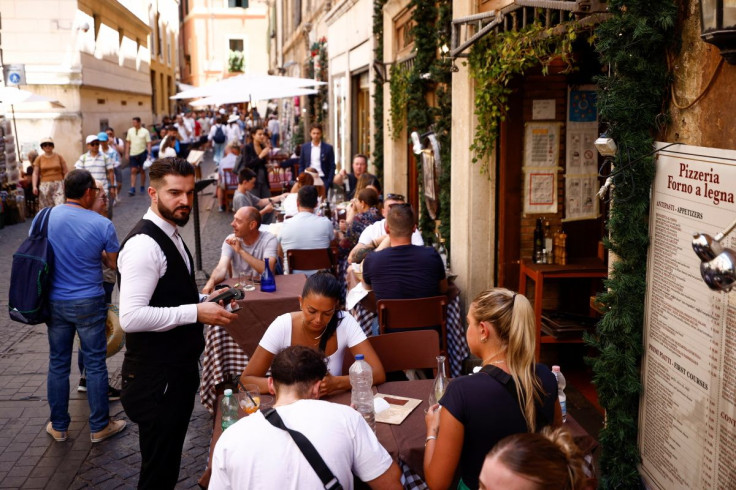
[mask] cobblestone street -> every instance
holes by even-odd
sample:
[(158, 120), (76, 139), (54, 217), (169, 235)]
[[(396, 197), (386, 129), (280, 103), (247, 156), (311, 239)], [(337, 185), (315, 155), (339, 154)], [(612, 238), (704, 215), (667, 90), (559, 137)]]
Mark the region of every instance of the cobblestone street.
[[(28, 232), (30, 225), (29, 221), (0, 229), (0, 272), (6, 279), (0, 286), (0, 455), (0, 488), (136, 488), (140, 461), (137, 426), (128, 420), (119, 401), (110, 402), (111, 417), (125, 419), (129, 424), (121, 434), (93, 446), (90, 441), (88, 420), (89, 410), (85, 394), (77, 391), (78, 374), (75, 354), (72, 360), (69, 409), (72, 419), (67, 442), (57, 443), (44, 431), (49, 415), (46, 391), (46, 377), (48, 365), (48, 344), (45, 325), (30, 326), (11, 321), (7, 315), (8, 289), (12, 256)], [(198, 478), (206, 468), (212, 423), (211, 415), (202, 407), (197, 394), (194, 411), (185, 443), (180, 478), (177, 488), (196, 488)], [(210, 273), (218, 260), (222, 241), (229, 232), (232, 213), (219, 213), (214, 202), (214, 185), (199, 193), (203, 270)], [(122, 202), (114, 208), (113, 222), (121, 241), (143, 215), (150, 203), (149, 197), (138, 194), (132, 197), (123, 192)], [(120, 387), (119, 375), (123, 357), (122, 352), (107, 360), (111, 385)], [(182, 231), (182, 235), (190, 250), (195, 254), (194, 219)], [(213, 172), (212, 154), (208, 151), (203, 164), (203, 176)], [(206, 278), (202, 272), (196, 272), (200, 287)], [(125, 168), (123, 182), (128, 183), (129, 173)], [(117, 303), (117, 287), (112, 301)]]

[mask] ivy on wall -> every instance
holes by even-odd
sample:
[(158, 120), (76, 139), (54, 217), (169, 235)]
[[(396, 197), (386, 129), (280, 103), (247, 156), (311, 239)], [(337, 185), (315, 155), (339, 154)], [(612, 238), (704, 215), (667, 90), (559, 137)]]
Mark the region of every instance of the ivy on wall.
[(661, 109), (665, 104), (670, 77), (666, 63), (666, 50), (672, 46), (677, 9), (674, 0), (608, 0), (608, 10), (614, 15), (596, 28), (596, 48), (603, 64), (611, 67), (608, 75), (596, 77), (599, 86), (597, 103), (600, 119), (620, 148), (614, 164), (612, 200), (606, 245), (617, 257), (606, 284), (607, 291), (598, 297), (609, 309), (597, 326), (596, 335), (589, 339), (600, 353), (592, 362), (595, 383), (600, 403), (606, 410), (607, 422), (599, 436), (602, 448), (600, 463), (602, 488), (639, 488), (641, 484), (636, 464), (640, 461), (637, 439), (644, 310), (646, 286), (646, 263), (648, 247), (648, 220), (651, 184), (654, 176), (653, 142), (661, 120), (667, 120)]
[[(449, 46), (450, 26), (452, 18), (452, 0), (440, 0), (436, 3), (423, 0), (413, 0), (408, 4), (412, 12), (412, 32), (414, 57), (408, 66), (392, 65), (390, 72), (391, 103), (389, 113), (391, 121), (390, 134), (393, 139), (398, 139), (401, 135), (416, 131), (421, 134), (433, 130), (441, 146), (440, 154), (442, 169), (439, 185), (440, 189), (440, 206), (441, 232), (444, 237), (450, 237), (450, 172), (451, 78), (451, 61), (439, 56), (441, 45)], [(420, 198), (419, 227), (427, 243), (433, 243), (435, 226), (424, 205), (423, 172), (421, 159), (416, 159)], [(436, 98), (436, 107), (429, 104), (428, 97), (433, 91)]]
[(474, 163), (481, 162), (481, 173), (488, 172), (489, 160), (500, 132), (500, 123), (504, 120), (508, 110), (508, 97), (512, 91), (508, 84), (516, 77), (523, 75), (526, 70), (541, 64), (543, 73), (546, 74), (551, 60), (560, 59), (568, 64), (568, 68), (572, 68), (571, 61), (572, 45), (576, 38), (576, 24), (570, 21), (563, 35), (553, 35), (555, 29), (545, 27), (541, 19), (519, 30), (500, 31), (494, 35), (486, 35), (471, 48), (468, 60), (470, 75), (476, 80), (475, 103), (475, 114), (478, 119), (471, 148)]
[[(328, 81), (327, 39), (323, 37), (311, 45), (310, 50), (311, 55), (308, 61), (307, 78), (314, 79), (320, 81)], [(317, 88), (318, 93), (313, 95), (308, 96), (308, 106), (309, 120), (313, 123), (325, 124), (327, 122), (328, 112), (324, 108), (324, 103), (328, 101), (328, 85), (322, 85)]]
[[(383, 96), (384, 98), (383, 80), (379, 77), (374, 77), (374, 93), (373, 97), (374, 103), (373, 120), (374, 128), (373, 163), (376, 169), (376, 174), (379, 180), (383, 181), (383, 160), (384, 144), (383, 135), (384, 105)], [(374, 60), (383, 61), (384, 42), (383, 29), (383, 7), (387, 0), (374, 0), (373, 9), (373, 34), (375, 39), (374, 56)]]

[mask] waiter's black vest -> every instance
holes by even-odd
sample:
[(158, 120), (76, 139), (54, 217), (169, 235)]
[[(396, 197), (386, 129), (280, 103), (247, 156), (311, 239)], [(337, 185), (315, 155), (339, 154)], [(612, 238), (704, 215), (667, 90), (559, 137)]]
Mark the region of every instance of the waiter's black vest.
[[(190, 369), (197, 364), (204, 347), (203, 326), (200, 322), (179, 326), (164, 332), (138, 332), (126, 334), (126, 347), (125, 360), (139, 364), (150, 366), (165, 365), (169, 367), (180, 367)], [(194, 272), (190, 273), (179, 251), (170, 238), (151, 220), (141, 219), (122, 243), (121, 251), (130, 238), (139, 234), (145, 234), (154, 239), (161, 248), (166, 258), (167, 266), (165, 274), (159, 279), (149, 303), (152, 307), (170, 307), (199, 303), (199, 295), (194, 276)], [(186, 252), (193, 270), (193, 260), (185, 244)], [(127, 287), (136, 287), (134, 283)]]

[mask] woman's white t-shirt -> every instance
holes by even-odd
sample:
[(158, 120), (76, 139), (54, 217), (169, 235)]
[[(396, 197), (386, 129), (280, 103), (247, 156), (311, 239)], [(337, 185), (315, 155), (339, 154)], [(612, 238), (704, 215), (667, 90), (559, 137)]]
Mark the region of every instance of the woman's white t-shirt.
[[(345, 349), (351, 348), (367, 339), (367, 338), (356, 319), (346, 312), (342, 312), (343, 316), (336, 330), (337, 340), (337, 350), (328, 357), (328, 371), (334, 376), (342, 376), (343, 359)], [(291, 345), (292, 331), (292, 322), (291, 313), (286, 313), (275, 319), (264, 334), (259, 344), (263, 348), (274, 355)]]

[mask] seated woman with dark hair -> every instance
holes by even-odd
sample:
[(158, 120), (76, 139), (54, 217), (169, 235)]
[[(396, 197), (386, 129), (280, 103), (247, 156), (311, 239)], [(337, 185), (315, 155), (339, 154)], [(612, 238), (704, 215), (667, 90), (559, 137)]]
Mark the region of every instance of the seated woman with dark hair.
[(378, 193), (372, 188), (368, 187), (363, 189), (351, 203), (347, 211), (347, 215), (345, 224), (341, 223), (342, 236), (339, 242), (339, 257), (346, 257), (357, 243), (363, 230), (367, 227), (383, 218), (377, 207), (379, 202)]
[(470, 306), (468, 314), (467, 343), (472, 354), (482, 359), (482, 370), (474, 374), (457, 378), (451, 383), (437, 405), (430, 407), (425, 419), (427, 432), (424, 460), (425, 479), (430, 488), (449, 488), (458, 467), (461, 478), (458, 489), (478, 488), (478, 478), (485, 454), (500, 440), (512, 434), (535, 432), (548, 425), (560, 426), (562, 422), (555, 377), (545, 365), (535, 363), (535, 321), (534, 310), (525, 296), (502, 288), (494, 288), (479, 294)]
[(242, 384), (255, 383), (263, 393), (269, 390), (266, 375), (275, 355), (287, 347), (294, 345), (301, 345), (318, 350), (326, 356), (328, 361), (328, 373), (323, 380), (320, 387), (320, 397), (331, 393), (350, 389), (349, 375), (342, 373), (344, 352), (348, 349), (353, 355), (362, 354), (373, 369), (373, 383), (377, 385), (385, 382), (385, 374), (382, 364), (358, 323), (349, 313), (338, 310), (341, 291), (339, 283), (334, 276), (326, 272), (319, 272), (307, 278), (300, 300), (301, 311), (287, 313), (276, 318), (269, 327), (260, 342), (241, 377)]
[(584, 470), (584, 460), (570, 433), (564, 428), (553, 429), (546, 427), (539, 433), (525, 433), (509, 436), (500, 441), (486, 457), (479, 478), (479, 489), (484, 490), (502, 489), (507, 490), (519, 489), (530, 490), (558, 489), (563, 490), (580, 490), (596, 487), (589, 485)]

